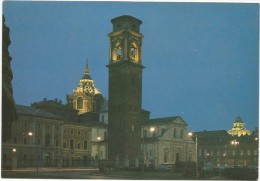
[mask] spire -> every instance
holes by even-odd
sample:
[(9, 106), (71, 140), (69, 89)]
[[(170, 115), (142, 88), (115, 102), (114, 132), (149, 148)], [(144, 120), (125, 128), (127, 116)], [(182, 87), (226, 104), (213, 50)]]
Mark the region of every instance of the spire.
[(83, 76), (82, 79), (88, 79), (92, 80), (92, 77), (91, 79), (88, 65), (88, 58), (87, 60), (85, 68), (85, 71)]

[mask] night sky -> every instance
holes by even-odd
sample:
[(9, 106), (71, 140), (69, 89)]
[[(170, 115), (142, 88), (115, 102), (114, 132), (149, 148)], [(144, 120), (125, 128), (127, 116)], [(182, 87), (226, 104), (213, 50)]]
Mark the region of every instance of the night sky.
[(87, 58), (92, 78), (96, 86), (104, 96), (108, 97), (108, 70), (106, 66), (109, 61), (109, 39), (107, 35), (112, 31), (111, 19), (123, 15), (131, 15), (143, 21), (141, 32), (144, 36), (142, 49), (143, 53), (142, 60), (145, 67), (143, 71), (143, 109), (151, 111), (151, 118), (166, 117), (180, 115), (188, 124), (188, 130), (198, 131), (205, 130), (230, 130), (233, 122), (238, 114), (242, 117), (248, 129), (253, 130), (258, 124), (259, 113), (258, 115), (259, 57), (259, 5), (242, 3), (177, 3), (169, 2), (165, 3), (117, 2), (3, 2), (3, 10), (6, 20), (6, 24), (10, 29), (11, 44), (9, 50), (12, 59), (13, 83), (14, 98), (17, 104), (26, 105), (40, 101), (44, 98), (53, 99), (57, 98), (66, 103), (66, 94), (72, 94), (73, 89), (77, 87), (80, 79), (83, 75)]

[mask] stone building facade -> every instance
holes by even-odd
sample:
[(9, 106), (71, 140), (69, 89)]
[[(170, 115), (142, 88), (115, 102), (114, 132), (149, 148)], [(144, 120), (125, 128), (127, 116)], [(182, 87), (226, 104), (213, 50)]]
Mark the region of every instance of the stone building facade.
[(205, 131), (197, 132), (198, 144), (198, 158), (201, 169), (202, 168), (209, 170), (216, 168), (222, 168), (245, 167), (254, 168), (258, 166), (258, 130), (255, 130), (251, 135), (239, 136), (233, 136), (229, 134), (226, 130), (218, 130), (214, 131)]
[(2, 148), (2, 167), (9, 167), (13, 166), (12, 163), (15, 158), (16, 165), (17, 167), (40, 166), (57, 166), (59, 157), (62, 155), (63, 151), (62, 147), (63, 137), (62, 131), (64, 128), (64, 123), (61, 117), (55, 115), (41, 110), (26, 106), (17, 105), (16, 108), (19, 115), (19, 119), (12, 124), (12, 132), (11, 139), (3, 143)]
[(145, 165), (157, 168), (160, 164), (165, 163), (175, 163), (179, 161), (184, 162), (192, 162), (196, 161), (195, 152), (195, 142), (188, 135), (187, 124), (181, 117), (177, 116), (175, 117), (169, 117), (153, 119), (146, 121), (142, 128), (142, 144), (141, 148), (145, 158), (144, 159)]

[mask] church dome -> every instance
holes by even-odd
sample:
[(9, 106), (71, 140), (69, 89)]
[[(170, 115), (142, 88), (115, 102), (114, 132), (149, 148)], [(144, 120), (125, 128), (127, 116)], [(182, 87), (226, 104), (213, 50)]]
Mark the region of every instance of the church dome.
[(238, 115), (235, 120), (234, 123), (244, 123), (241, 117)]
[(82, 78), (80, 79), (83, 79), (92, 80), (91, 76), (88, 74), (84, 74)]

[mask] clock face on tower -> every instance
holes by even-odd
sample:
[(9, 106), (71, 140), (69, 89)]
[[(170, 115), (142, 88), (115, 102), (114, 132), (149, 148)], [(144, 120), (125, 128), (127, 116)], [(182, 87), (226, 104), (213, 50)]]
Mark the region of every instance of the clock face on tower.
[(93, 93), (93, 88), (91, 87), (87, 87), (87, 92), (92, 93)]
[(83, 91), (88, 94), (94, 94), (94, 87), (88, 84), (85, 84), (83, 87)]

